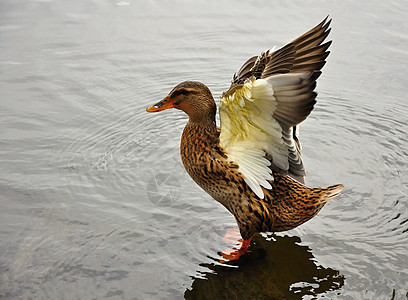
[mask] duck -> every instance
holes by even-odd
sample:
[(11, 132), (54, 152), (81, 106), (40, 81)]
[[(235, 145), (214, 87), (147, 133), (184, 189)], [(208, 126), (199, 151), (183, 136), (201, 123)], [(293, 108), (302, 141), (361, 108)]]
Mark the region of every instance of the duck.
[(181, 137), (180, 152), (182, 162), (188, 174), (201, 188), (222, 205), (235, 217), (241, 238), (238, 246), (227, 252), (222, 252), (223, 262), (236, 260), (249, 251), (252, 235), (262, 232), (279, 232), (293, 229), (314, 217), (328, 201), (338, 196), (343, 188), (342, 183), (324, 187), (309, 187), (305, 185), (305, 169), (301, 153), (302, 149), (299, 139), (298, 126), (312, 111), (316, 102), (316, 82), (330, 52), (328, 49), (332, 42), (326, 40), (330, 32), (331, 19), (327, 18), (302, 35), (277, 50), (267, 50), (256, 56), (249, 58), (233, 76), (230, 87), (222, 94), (219, 107), (220, 127), (216, 123), (217, 105), (209, 88), (203, 83), (196, 81), (185, 81), (176, 85), (164, 99), (147, 108), (147, 112), (158, 112), (173, 108), (183, 111), (189, 116)]

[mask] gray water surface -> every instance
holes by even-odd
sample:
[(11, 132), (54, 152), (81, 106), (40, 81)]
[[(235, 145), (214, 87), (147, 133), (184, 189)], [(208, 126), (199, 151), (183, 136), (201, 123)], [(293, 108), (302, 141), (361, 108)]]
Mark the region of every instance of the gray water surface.
[[(408, 150), (408, 100), (406, 96), (408, 49), (408, 1), (306, 1), (295, 3), (288, 1), (35, 1), (3, 1), (0, 5), (0, 298), (11, 299), (226, 299), (406, 299), (408, 291)], [(187, 118), (181, 111), (168, 111), (157, 114), (147, 114), (144, 109), (165, 97), (172, 87), (184, 80), (199, 80), (208, 85), (217, 101), (242, 63), (248, 58), (274, 46), (281, 46), (316, 25), (328, 14), (333, 18), (331, 53), (318, 84), (318, 104), (300, 129), (308, 185), (315, 186), (343, 183), (345, 188), (341, 196), (327, 204), (315, 218), (296, 229), (275, 235), (265, 234), (255, 237), (251, 254), (232, 264), (219, 264), (219, 253), (232, 245), (222, 239), (227, 228), (237, 228), (233, 217), (188, 177), (179, 159), (179, 140)]]

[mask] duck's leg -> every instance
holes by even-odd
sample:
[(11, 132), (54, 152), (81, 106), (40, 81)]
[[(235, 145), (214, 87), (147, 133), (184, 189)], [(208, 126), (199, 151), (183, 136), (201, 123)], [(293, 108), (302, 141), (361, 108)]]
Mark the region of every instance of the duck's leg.
[(221, 264), (229, 261), (233, 261), (239, 259), (239, 257), (245, 254), (251, 252), (247, 249), (250, 245), (251, 239), (245, 240), (242, 239), (239, 233), (239, 230), (235, 229), (227, 229), (227, 231), (224, 237), (224, 241), (229, 241), (236, 242), (236, 246), (233, 247), (222, 252), (221, 254), (224, 259), (225, 260), (220, 260)]

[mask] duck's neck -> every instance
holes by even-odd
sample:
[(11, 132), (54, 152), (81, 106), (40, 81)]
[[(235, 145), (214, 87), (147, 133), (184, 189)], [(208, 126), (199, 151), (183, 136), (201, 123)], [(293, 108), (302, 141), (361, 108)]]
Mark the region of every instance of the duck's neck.
[(188, 160), (195, 156), (205, 152), (211, 151), (219, 142), (218, 138), (219, 134), (215, 122), (203, 123), (199, 123), (193, 122), (189, 120), (184, 129), (182, 135), (180, 147), (182, 159), (184, 164), (186, 163), (186, 159)]
[(189, 170), (189, 166), (195, 164), (194, 160), (201, 154), (211, 152), (214, 147), (219, 144), (218, 133), (215, 118), (217, 108), (213, 99), (208, 97), (208, 98), (193, 102), (183, 110), (188, 114), (189, 120), (183, 131), (180, 148), (183, 162), (187, 170)]
[(215, 120), (206, 122), (194, 122), (190, 119), (186, 125), (183, 131), (182, 140), (182, 144), (200, 144), (211, 145), (218, 142), (218, 138), (219, 134), (216, 124)]
[(200, 114), (202, 115), (197, 115), (189, 116), (189, 119), (188, 124), (192, 125), (192, 126), (211, 127), (216, 126), (215, 115), (216, 114)]
[(184, 109), (189, 117), (189, 124), (206, 127), (210, 127), (215, 126), (215, 120), (217, 109), (214, 99), (208, 97), (206, 98), (197, 100)]
[[(217, 132), (216, 122), (215, 118), (216, 114), (216, 106), (214, 100), (211, 101), (201, 102), (201, 106), (194, 109), (193, 112), (187, 111), (187, 113), (189, 116), (189, 120), (184, 130), (183, 134), (183, 138), (189, 138), (186, 136), (190, 136), (189, 140), (190, 139), (203, 139), (214, 138), (214, 136)], [(218, 139), (218, 135), (216, 138)]]

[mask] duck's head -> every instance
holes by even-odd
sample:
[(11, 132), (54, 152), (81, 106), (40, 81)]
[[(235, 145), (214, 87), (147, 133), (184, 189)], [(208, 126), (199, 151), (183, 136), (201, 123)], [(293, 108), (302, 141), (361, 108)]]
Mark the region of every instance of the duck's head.
[(184, 111), (189, 116), (190, 122), (197, 123), (215, 122), (216, 105), (211, 93), (207, 86), (199, 82), (191, 81), (186, 81), (179, 84), (161, 101), (147, 108), (147, 112), (157, 112), (172, 108), (176, 108)]

